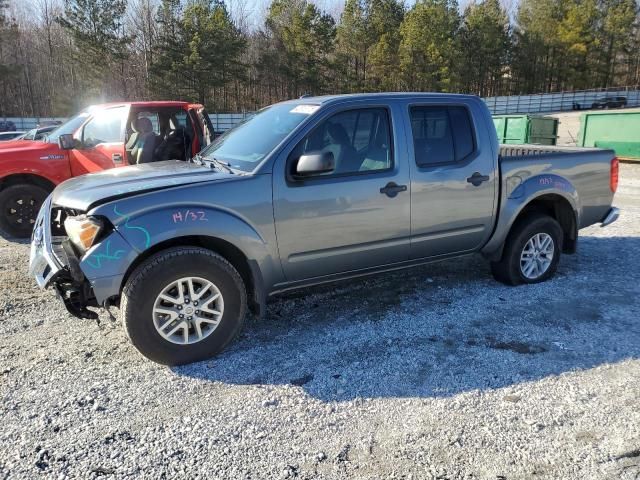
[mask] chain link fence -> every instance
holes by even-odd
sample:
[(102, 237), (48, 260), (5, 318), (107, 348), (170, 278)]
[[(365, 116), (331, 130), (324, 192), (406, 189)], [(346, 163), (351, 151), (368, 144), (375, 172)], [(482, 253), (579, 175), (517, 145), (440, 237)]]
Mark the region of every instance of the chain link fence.
[(589, 110), (593, 108), (605, 108), (602, 106), (595, 106), (596, 103), (605, 103), (605, 99), (610, 99), (615, 103), (619, 103), (623, 100), (614, 100), (619, 97), (625, 99), (626, 107), (640, 107), (640, 86), (625, 87), (564, 92), (544, 94), (524, 95), (489, 97), (483, 99), (493, 115), (508, 114), (549, 113), (582, 110)]
[[(489, 97), (483, 99), (493, 115), (509, 114), (549, 113), (582, 110), (590, 110), (596, 102), (601, 102), (607, 98), (625, 97), (626, 107), (640, 107), (640, 86), (626, 87), (542, 94)], [(252, 115), (252, 111), (242, 113), (214, 113), (209, 116), (216, 134), (221, 134)], [(13, 122), (17, 130), (25, 131), (54, 121), (62, 121), (66, 119), (59, 117), (39, 117), (31, 118), (9, 117), (0, 117), (0, 123), (7, 121)]]

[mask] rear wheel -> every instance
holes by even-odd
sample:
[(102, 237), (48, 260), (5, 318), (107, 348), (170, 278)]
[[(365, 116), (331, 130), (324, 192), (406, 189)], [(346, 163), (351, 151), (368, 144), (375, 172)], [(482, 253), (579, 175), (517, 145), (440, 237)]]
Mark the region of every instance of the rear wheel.
[(39, 211), (42, 204), (49, 193), (44, 188), (30, 184), (18, 184), (6, 187), (0, 191), (0, 228), (10, 236), (20, 238), (28, 238), (31, 233)]
[(562, 249), (563, 232), (561, 227), (555, 219), (543, 214), (533, 214), (520, 220), (515, 224), (507, 238), (501, 261), (491, 263), (492, 273), (495, 279), (508, 285), (531, 284), (546, 281), (555, 274)]
[(135, 347), (147, 358), (166, 365), (179, 365), (207, 359), (219, 353), (240, 331), (245, 318), (247, 301), (245, 287), (240, 276), (233, 266), (218, 254), (202, 248), (190, 247), (179, 247), (166, 250), (151, 257), (140, 265), (130, 276), (122, 292), (121, 312), (125, 331)]

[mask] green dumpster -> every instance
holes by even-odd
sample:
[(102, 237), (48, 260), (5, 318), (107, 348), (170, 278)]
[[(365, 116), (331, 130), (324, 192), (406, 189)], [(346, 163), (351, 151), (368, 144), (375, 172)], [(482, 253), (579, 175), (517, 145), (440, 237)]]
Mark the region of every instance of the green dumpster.
[(589, 112), (581, 115), (580, 129), (578, 137), (578, 146), (593, 147), (613, 149), (619, 158), (629, 160), (640, 160), (640, 111), (626, 111), (624, 112)]
[(493, 120), (500, 144), (527, 144), (556, 145), (558, 125), (558, 119), (549, 117), (526, 115), (494, 115)]

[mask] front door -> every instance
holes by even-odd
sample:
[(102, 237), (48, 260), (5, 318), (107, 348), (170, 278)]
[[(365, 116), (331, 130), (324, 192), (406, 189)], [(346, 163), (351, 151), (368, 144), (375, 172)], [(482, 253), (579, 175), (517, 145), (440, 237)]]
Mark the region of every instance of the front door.
[[(413, 155), (410, 161), (412, 171), (411, 194), (411, 259), (417, 259), (476, 250), (487, 241), (492, 232), (496, 197), (497, 167), (488, 132), (482, 126), (474, 125), (472, 118), (483, 118), (482, 111), (473, 103), (469, 105), (413, 105), (408, 108), (410, 118)], [(469, 108), (477, 108), (473, 116)]]
[(72, 174), (76, 176), (97, 171), (127, 165), (124, 140), (125, 134), (125, 124), (129, 108), (122, 106), (102, 110), (98, 112), (77, 132), (75, 136), (78, 143), (77, 147), (70, 151), (70, 159)]
[[(339, 112), (322, 121), (301, 140), (286, 159), (282, 158), (274, 172), (274, 213), (279, 252), (287, 281), (296, 281), (359, 270), (408, 260), (410, 213), (409, 177), (404, 150), (394, 150), (393, 145), (400, 144), (392, 126), (390, 109), (386, 108), (359, 108)], [(331, 173), (303, 179), (291, 178), (300, 155), (330, 151), (335, 161), (335, 170)]]

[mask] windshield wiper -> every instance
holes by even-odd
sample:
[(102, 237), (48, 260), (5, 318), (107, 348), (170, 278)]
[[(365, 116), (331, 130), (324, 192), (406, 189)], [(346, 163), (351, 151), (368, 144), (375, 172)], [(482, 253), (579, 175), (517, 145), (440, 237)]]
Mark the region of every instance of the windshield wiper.
[(235, 172), (231, 167), (230, 163), (222, 161), (214, 157), (204, 157), (200, 155), (198, 155), (200, 161), (206, 162), (210, 162), (209, 165), (212, 166), (214, 165), (229, 172), (230, 173), (234, 174)]
[(191, 161), (196, 164), (203, 166), (205, 165), (201, 155), (198, 153), (191, 158)]

